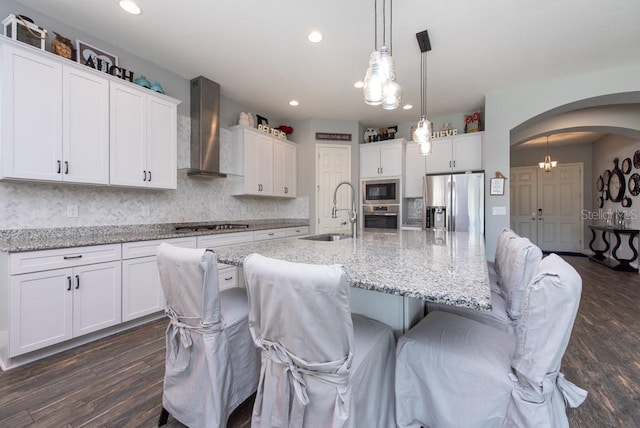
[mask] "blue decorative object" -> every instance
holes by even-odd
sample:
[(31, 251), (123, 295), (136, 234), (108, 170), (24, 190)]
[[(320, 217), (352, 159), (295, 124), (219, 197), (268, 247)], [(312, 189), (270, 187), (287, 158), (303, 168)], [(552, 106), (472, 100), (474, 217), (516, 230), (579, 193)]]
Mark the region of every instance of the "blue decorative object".
[(134, 83), (138, 85), (142, 86), (146, 88), (150, 88), (151, 87), (150, 82), (146, 79), (147, 78), (143, 75), (136, 79), (135, 79)]
[(159, 93), (160, 93), (164, 94), (164, 90), (160, 84), (160, 83), (156, 81), (153, 85), (151, 85), (150, 89)]

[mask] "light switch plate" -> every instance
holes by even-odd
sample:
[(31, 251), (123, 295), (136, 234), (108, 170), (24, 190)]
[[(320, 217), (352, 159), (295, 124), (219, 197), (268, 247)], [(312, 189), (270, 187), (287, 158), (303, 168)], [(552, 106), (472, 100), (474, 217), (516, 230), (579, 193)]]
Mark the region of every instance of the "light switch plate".
[(505, 215), (507, 214), (506, 209), (506, 207), (502, 206), (497, 206), (492, 208), (492, 214), (495, 215)]

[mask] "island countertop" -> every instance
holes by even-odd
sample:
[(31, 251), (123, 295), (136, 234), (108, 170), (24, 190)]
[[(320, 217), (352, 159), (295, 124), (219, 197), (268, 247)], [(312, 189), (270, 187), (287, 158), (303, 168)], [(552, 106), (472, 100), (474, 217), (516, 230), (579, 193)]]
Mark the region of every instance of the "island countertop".
[(401, 230), (391, 231), (363, 231), (359, 237), (327, 242), (293, 238), (270, 241), (249, 243), (216, 249), (218, 262), (240, 266), (246, 256), (252, 253), (258, 253), (268, 257), (303, 263), (318, 264), (343, 264), (352, 287), (481, 310), (491, 310), (490, 291), (484, 242), (483, 236), (459, 232)]

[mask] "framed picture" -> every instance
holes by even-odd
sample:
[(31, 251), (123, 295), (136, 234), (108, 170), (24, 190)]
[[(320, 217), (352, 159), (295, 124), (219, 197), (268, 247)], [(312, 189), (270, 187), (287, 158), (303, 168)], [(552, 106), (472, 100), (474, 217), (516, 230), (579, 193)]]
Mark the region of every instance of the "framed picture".
[(490, 179), (490, 195), (504, 195), (504, 188), (505, 178), (500, 178), (496, 177)]
[(111, 66), (118, 66), (118, 57), (77, 39), (76, 43), (77, 51), (77, 61), (82, 64), (89, 66), (97, 70), (109, 73)]
[(256, 114), (257, 121), (257, 125), (267, 125), (268, 127), (268, 119), (262, 116)]

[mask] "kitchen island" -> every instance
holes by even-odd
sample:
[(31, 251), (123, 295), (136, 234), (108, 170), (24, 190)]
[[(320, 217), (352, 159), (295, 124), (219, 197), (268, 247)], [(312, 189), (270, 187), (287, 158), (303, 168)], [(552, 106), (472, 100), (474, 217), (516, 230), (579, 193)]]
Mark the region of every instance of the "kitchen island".
[(424, 300), (480, 310), (491, 310), (490, 289), (483, 236), (458, 232), (401, 230), (397, 231), (379, 230), (365, 230), (359, 237), (327, 242), (298, 238), (292, 238), (266, 242), (256, 242), (216, 249), (218, 262), (240, 266), (246, 256), (252, 253), (258, 253), (268, 257), (303, 263), (320, 264), (343, 264), (352, 288), (352, 310), (373, 317), (389, 324), (397, 334), (403, 333), (422, 317)]

